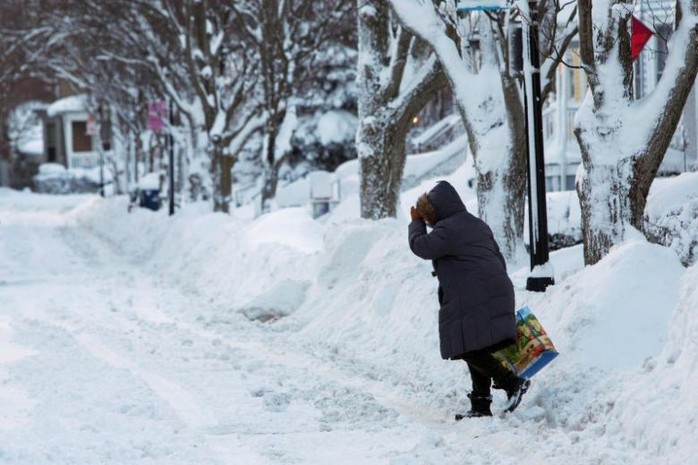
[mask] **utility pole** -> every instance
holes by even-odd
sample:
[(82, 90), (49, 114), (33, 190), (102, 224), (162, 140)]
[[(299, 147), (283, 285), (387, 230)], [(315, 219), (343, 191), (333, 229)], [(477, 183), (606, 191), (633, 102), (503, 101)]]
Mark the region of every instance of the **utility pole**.
[(169, 106), (169, 130), (168, 134), (169, 144), (169, 164), (168, 168), (169, 186), (169, 190), (168, 194), (169, 200), (169, 214), (170, 216), (174, 215), (175, 207), (175, 185), (174, 152), (174, 137), (173, 133), (174, 129), (174, 107), (172, 99), (170, 99)]
[(528, 0), (529, 18), (523, 17), (523, 56), (524, 94), (525, 103), (528, 173), (529, 238), (531, 275), (527, 279), (526, 289), (530, 291), (544, 292), (548, 286), (554, 284), (554, 271), (549, 261), (547, 215), (542, 117), (542, 100), (540, 78), (540, 56), (538, 40), (538, 0)]
[(101, 197), (105, 198), (104, 160), (105, 156), (105, 152), (110, 146), (111, 128), (108, 126), (112, 123), (109, 117), (109, 109), (105, 107), (105, 103), (101, 102), (99, 105), (99, 110), (100, 124), (99, 128), (100, 132), (100, 146), (99, 150), (100, 160), (100, 193)]

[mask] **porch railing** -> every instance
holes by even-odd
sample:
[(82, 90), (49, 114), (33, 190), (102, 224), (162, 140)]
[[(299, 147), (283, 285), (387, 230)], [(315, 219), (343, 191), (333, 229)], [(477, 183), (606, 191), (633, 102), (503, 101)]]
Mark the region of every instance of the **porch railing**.
[(90, 152), (85, 152), (83, 153), (75, 153), (70, 156), (69, 163), (69, 168), (77, 168), (88, 169), (93, 168), (99, 166), (100, 161), (100, 157), (98, 153)]

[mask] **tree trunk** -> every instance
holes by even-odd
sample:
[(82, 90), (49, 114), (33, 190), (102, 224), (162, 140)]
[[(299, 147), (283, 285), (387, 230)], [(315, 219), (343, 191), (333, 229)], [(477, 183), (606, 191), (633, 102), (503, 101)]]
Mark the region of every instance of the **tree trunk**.
[[(604, 28), (593, 23), (590, 0), (579, 0), (580, 54), (589, 79), (591, 94), (578, 113), (578, 120), (583, 123), (574, 129), (582, 156), (582, 169), (576, 183), (581, 209), (585, 264), (593, 265), (603, 258), (613, 246), (622, 242), (629, 228), (643, 229), (643, 216), (649, 190), (671, 141), (698, 69), (698, 28), (695, 23), (679, 24), (673, 40), (675, 44), (669, 55), (664, 72), (654, 91), (641, 100), (649, 102), (641, 107), (633, 101), (632, 86), (632, 70), (630, 54), (629, 8), (618, 22), (612, 13)], [(643, 116), (652, 124), (638, 131), (637, 135), (642, 141), (641, 146), (628, 150), (627, 129), (623, 132), (624, 114), (644, 110)], [(618, 62), (614, 61), (614, 51), (617, 51)], [(693, 13), (698, 4), (693, 2)], [(619, 69), (623, 80), (618, 80)]]
[[(526, 198), (527, 194), (527, 152), (526, 119), (523, 103), (520, 97), (519, 84), (514, 77), (502, 76), (505, 105), (507, 109), (507, 122), (511, 136), (511, 144), (509, 148), (508, 162), (501, 172), (504, 197), (504, 205), (498, 206), (489, 201), (488, 205), (496, 207), (488, 212), (482, 207), (479, 215), (487, 220), (489, 215), (496, 211), (501, 211), (505, 212), (500, 225), (493, 225), (497, 229), (501, 228), (495, 236), (499, 241), (505, 257), (516, 260), (518, 254), (523, 251), (523, 242)], [(478, 191), (485, 186), (479, 184)], [(479, 205), (485, 205), (481, 201)]]
[(218, 212), (229, 213), (232, 194), (232, 178), (231, 171), (234, 163), (234, 159), (223, 154), (221, 143), (212, 142), (211, 153), (211, 171), (213, 183), (213, 207), (214, 212)]
[(266, 153), (264, 154), (265, 162), (264, 178), (265, 182), (261, 194), (261, 203), (262, 211), (266, 211), (266, 207), (268, 202), (275, 197), (278, 184), (278, 174), (281, 163), (281, 160), (276, 161), (276, 143), (278, 130), (276, 118), (269, 118), (265, 126), (266, 138)]
[(388, 123), (381, 127), (363, 128), (360, 132), (363, 136), (361, 143), (367, 151), (363, 153), (360, 159), (360, 168), (361, 180), (360, 187), (361, 209), (361, 217), (375, 220), (388, 217), (395, 217), (399, 199), (400, 189), (406, 158), (405, 151), (406, 126), (403, 122)]
[(627, 160), (621, 162), (615, 165), (595, 165), (591, 160), (591, 152), (583, 146), (582, 153), (583, 169), (578, 177), (576, 186), (581, 208), (581, 223), (584, 247), (584, 260), (587, 265), (595, 264), (608, 253), (611, 248), (622, 241), (627, 227), (632, 225), (631, 216), (632, 211), (629, 197), (630, 185), (628, 177), (630, 173)]
[[(522, 247), (521, 240), (524, 227), (524, 205), (526, 193), (526, 171), (525, 144), (519, 144), (518, 148), (512, 143), (512, 147), (503, 149), (508, 151), (505, 162), (500, 169), (485, 171), (477, 170), (477, 184), (478, 214), (491, 228), (504, 256), (514, 261)], [(479, 139), (487, 147), (487, 137)], [(501, 145), (501, 140), (495, 140), (494, 144)], [(478, 153), (473, 153), (474, 158), (478, 157)]]
[(262, 190), (260, 199), (262, 212), (269, 212), (269, 201), (275, 197), (278, 184), (278, 174), (280, 163), (276, 163), (265, 170), (264, 177), (265, 182)]
[[(525, 116), (516, 81), (512, 78), (502, 78), (502, 100), (492, 97), (491, 101), (501, 101), (506, 109), (501, 120), (493, 121), (487, 131), (478, 133), (474, 127), (473, 114), (468, 111), (460, 98), (456, 102), (465, 128), (477, 175), (478, 216), (489, 225), (504, 255), (508, 260), (517, 261), (523, 250), (523, 238), (527, 176)], [(489, 161), (498, 158), (500, 162), (494, 164)]]

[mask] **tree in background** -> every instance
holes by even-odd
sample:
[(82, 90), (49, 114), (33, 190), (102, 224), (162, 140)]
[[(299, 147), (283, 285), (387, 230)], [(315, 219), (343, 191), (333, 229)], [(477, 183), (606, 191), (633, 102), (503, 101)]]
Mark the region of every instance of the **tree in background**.
[[(342, 23), (343, 29), (331, 37), (329, 45), (315, 55), (311, 69), (315, 72), (309, 78), (297, 81), (298, 89), (295, 97), (298, 125), (291, 140), (291, 153), (287, 170), (293, 176), (315, 169), (333, 171), (340, 165), (350, 159), (356, 158), (355, 140), (356, 130), (357, 97), (356, 74), (356, 17)], [(353, 7), (350, 12), (356, 13)]]
[[(147, 51), (143, 59), (152, 69), (165, 93), (187, 119), (194, 133), (194, 150), (203, 145), (209, 158), (214, 211), (229, 212), (232, 195), (232, 169), (241, 148), (253, 133), (263, 127), (268, 116), (259, 106), (257, 87), (258, 64), (256, 55), (242, 40), (235, 27), (235, 16), (232, 4), (199, 0), (176, 1), (172, 0), (161, 0), (157, 2), (139, 2), (139, 9), (134, 12), (143, 16), (133, 18), (132, 26), (141, 38), (149, 39), (146, 43)], [(205, 140), (199, 143), (199, 132)]]
[(396, 215), (406, 156), (405, 150), (407, 133), (412, 119), (446, 82), (437, 57), (416, 37), (407, 29), (396, 23), (388, 2), (384, 0), (358, 0), (358, 36), (359, 40), (358, 75), (359, 96), (358, 105), (358, 127), (356, 139), (360, 168), (361, 183), (360, 187), (361, 217), (371, 219), (379, 219)]
[[(0, 161), (11, 162), (10, 125), (10, 115), (19, 102), (16, 98), (17, 85), (23, 80), (34, 78), (39, 82), (43, 77), (41, 64), (50, 47), (51, 39), (61, 39), (54, 36), (54, 29), (41, 26), (38, 14), (45, 2), (38, 0), (8, 0), (0, 2)], [(6, 19), (12, 17), (12, 22)]]
[(611, 247), (623, 241), (630, 228), (640, 228), (649, 190), (679, 122), (682, 110), (695, 80), (698, 69), (698, 0), (677, 0), (676, 5), (676, 29), (668, 45), (668, 55), (663, 73), (655, 89), (642, 99), (635, 99), (633, 93), (633, 70), (631, 54), (631, 18), (635, 3), (629, 0), (599, 1), (579, 0), (579, 35), (582, 66), (588, 78), (589, 92), (577, 115), (575, 133), (581, 149), (582, 167), (577, 178), (577, 190), (581, 204), (585, 263), (594, 264), (607, 254)]
[[(41, 25), (54, 30), (53, 35), (61, 39), (54, 41), (42, 65), (42, 73), (56, 80), (69, 83), (75, 89), (88, 94), (89, 112), (98, 118), (97, 125), (103, 129), (97, 132), (99, 149), (110, 148), (103, 154), (106, 167), (110, 169), (115, 193), (123, 193), (129, 190), (131, 180), (138, 178), (138, 163), (142, 158), (142, 136), (146, 128), (140, 109), (144, 104), (138, 97), (144, 95), (154, 95), (157, 91), (150, 83), (155, 82), (154, 76), (146, 74), (146, 68), (128, 63), (122, 58), (136, 54), (125, 37), (124, 25), (125, 11), (118, 2), (105, 4), (92, 0), (86, 0), (80, 9), (75, 9), (71, 2), (58, 3), (39, 11)], [(125, 153), (116, 152), (111, 144), (116, 140)], [(129, 156), (133, 154), (135, 159), (132, 164)], [(101, 140), (102, 136), (109, 140)]]
[(261, 108), (266, 116), (263, 132), (262, 154), (263, 178), (260, 200), (262, 208), (266, 208), (267, 202), (275, 197), (279, 178), (279, 169), (286, 163), (292, 152), (291, 140), (298, 123), (297, 106), (302, 82), (314, 79), (316, 58), (333, 44), (332, 37), (337, 31), (345, 30), (347, 21), (351, 16), (351, 4), (338, 0), (319, 2), (312, 0), (244, 0), (230, 3), (235, 15), (237, 30), (242, 36), (242, 40), (252, 48), (259, 59), (259, 73)]

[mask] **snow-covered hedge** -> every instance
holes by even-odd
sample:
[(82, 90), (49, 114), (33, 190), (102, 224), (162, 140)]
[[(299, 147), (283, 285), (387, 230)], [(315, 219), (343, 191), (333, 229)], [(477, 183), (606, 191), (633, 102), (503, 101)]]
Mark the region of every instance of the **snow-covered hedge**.
[(33, 177), (34, 191), (38, 193), (56, 194), (94, 193), (99, 189), (99, 184), (86, 173), (67, 170), (60, 164), (42, 164), (39, 169), (39, 173)]
[(686, 173), (674, 178), (657, 180), (657, 186), (651, 191), (643, 220), (645, 233), (653, 241), (671, 248), (677, 253), (684, 266), (689, 266), (695, 263), (698, 253), (698, 173)]

